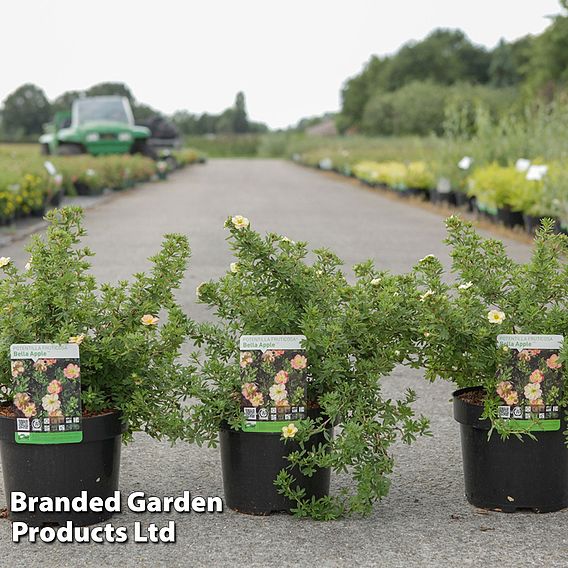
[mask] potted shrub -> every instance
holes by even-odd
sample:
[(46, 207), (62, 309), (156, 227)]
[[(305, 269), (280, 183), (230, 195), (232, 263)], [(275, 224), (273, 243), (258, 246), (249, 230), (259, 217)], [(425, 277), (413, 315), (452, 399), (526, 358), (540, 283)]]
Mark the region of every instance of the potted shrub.
[[(470, 224), (451, 216), (447, 221), (455, 281), (449, 284), (440, 262), (432, 255), (420, 262), (415, 269), (417, 283), (422, 290), (420, 315), (418, 320), (420, 363), (425, 367), (427, 379), (442, 378), (453, 382), (459, 388), (453, 393), (454, 417), (460, 423), (466, 498), (475, 506), (506, 511), (529, 509), (542, 512), (568, 507), (568, 453), (563, 432), (565, 428), (564, 411), (568, 394), (566, 366), (567, 350), (543, 360), (541, 350), (512, 350), (498, 337), (507, 334), (568, 335), (568, 271), (566, 261), (568, 237), (553, 234), (551, 219), (547, 221), (536, 237), (532, 258), (528, 263), (517, 263), (508, 257), (503, 243), (497, 240), (480, 238)], [(559, 416), (555, 429), (547, 432), (544, 420), (555, 406)], [(511, 420), (519, 412), (519, 420)]]
[[(89, 496), (107, 498), (118, 488), (121, 440), (130, 441), (134, 432), (142, 430), (154, 437), (175, 439), (183, 429), (183, 412), (180, 406), (184, 381), (176, 361), (189, 327), (187, 319), (174, 299), (173, 292), (179, 285), (185, 271), (189, 250), (186, 238), (180, 235), (166, 235), (161, 251), (151, 259), (153, 265), (150, 274), (137, 273), (132, 281), (98, 285), (93, 276), (88, 273), (90, 249), (80, 247), (80, 240), (85, 234), (82, 224), (82, 211), (78, 208), (65, 208), (47, 213), (49, 224), (46, 239), (34, 236), (28, 250), (32, 256), (24, 270), (19, 270), (9, 258), (0, 258), (0, 265), (4, 276), (0, 281), (0, 342), (2, 395), (4, 402), (0, 409), (0, 449), (6, 496), (13, 491), (23, 491), (29, 496), (59, 496), (76, 497), (85, 489)], [(53, 401), (33, 403), (22, 385), (15, 388), (14, 376), (18, 376), (20, 369), (10, 365), (10, 345), (23, 343), (80, 343), (80, 374), (83, 417), (83, 442), (49, 445), (29, 445), (15, 443), (15, 409), (22, 410), (30, 418), (54, 410)], [(10, 518), (34, 525), (72, 521), (79, 525), (91, 524), (108, 518), (110, 514), (104, 511), (100, 513), (76, 513), (10, 512)], [(52, 392), (60, 394), (62, 385)]]
[(167, 178), (169, 166), (168, 162), (165, 160), (160, 160), (156, 162), (156, 173), (158, 180), (166, 180)]
[[(411, 291), (412, 279), (377, 271), (369, 261), (355, 267), (356, 282), (350, 284), (340, 270), (341, 261), (326, 249), (313, 250), (314, 262), (307, 262), (308, 246), (271, 233), (263, 237), (252, 229), (244, 217), (228, 218), (229, 242), (236, 258), (225, 276), (198, 286), (198, 300), (212, 308), (217, 322), (197, 325), (191, 336), (199, 349), (193, 356), (193, 370), (188, 394), (197, 401), (190, 409), (187, 434), (190, 440), (216, 446), (220, 438), (226, 505), (246, 513), (267, 514), (279, 510), (320, 519), (331, 519), (348, 512), (369, 513), (373, 503), (387, 493), (394, 460), (388, 449), (399, 438), (408, 443), (427, 431), (427, 420), (415, 416), (411, 406), (415, 394), (409, 391), (400, 401), (382, 398), (380, 390), (381, 378), (403, 359), (412, 345), (412, 322), (415, 309)], [(305, 367), (308, 373), (307, 399), (308, 418), (284, 423), (277, 433), (247, 432), (240, 401), (257, 385), (242, 383), (239, 338), (244, 334), (282, 334), (305, 335)], [(351, 471), (355, 485), (334, 496), (328, 495), (330, 472)]]
[(499, 166), (496, 162), (489, 165), (477, 168), (471, 176), (471, 193), (477, 197), (478, 206), (482, 211), (491, 216), (496, 215), (499, 221), (509, 228), (519, 225), (523, 226), (523, 219), (519, 199), (514, 197), (526, 194), (525, 188), (531, 184), (525, 178), (525, 173), (518, 171), (514, 166), (506, 167)]
[(405, 184), (408, 188), (407, 191), (410, 195), (422, 198), (422, 199), (429, 195), (429, 191), (436, 187), (434, 176), (426, 162), (421, 161), (419, 162), (410, 162), (407, 167), (405, 178)]

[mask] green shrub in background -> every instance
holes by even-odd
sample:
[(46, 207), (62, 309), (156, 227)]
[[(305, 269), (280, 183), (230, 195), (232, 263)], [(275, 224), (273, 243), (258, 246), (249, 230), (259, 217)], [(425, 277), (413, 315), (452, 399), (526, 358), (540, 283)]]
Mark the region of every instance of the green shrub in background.
[(220, 135), (190, 136), (185, 138), (185, 144), (213, 158), (238, 157), (256, 157), (258, 153), (259, 148), (262, 138), (262, 134), (218, 134)]
[(406, 135), (413, 134), (423, 136), (433, 133), (441, 135), (444, 116), (444, 110), (447, 93), (444, 87), (427, 82), (413, 82), (394, 92), (377, 92), (369, 101), (364, 109), (362, 123), (362, 130), (369, 134), (394, 135)]

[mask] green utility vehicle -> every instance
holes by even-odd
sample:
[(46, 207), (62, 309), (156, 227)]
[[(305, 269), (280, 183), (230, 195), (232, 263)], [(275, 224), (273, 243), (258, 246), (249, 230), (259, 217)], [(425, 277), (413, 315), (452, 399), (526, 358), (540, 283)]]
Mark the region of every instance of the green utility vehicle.
[(138, 153), (153, 156), (153, 151), (147, 143), (151, 133), (147, 127), (136, 126), (128, 99), (120, 96), (96, 96), (76, 99), (73, 103), (71, 112), (57, 112), (52, 123), (46, 126), (46, 133), (39, 138), (43, 154), (66, 155), (74, 155), (87, 153), (92, 155)]

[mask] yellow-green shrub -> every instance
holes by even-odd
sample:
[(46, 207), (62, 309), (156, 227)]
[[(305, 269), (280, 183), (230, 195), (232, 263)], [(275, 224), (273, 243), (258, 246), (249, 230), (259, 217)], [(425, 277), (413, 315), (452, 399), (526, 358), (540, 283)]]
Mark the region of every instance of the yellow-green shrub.
[(426, 162), (420, 161), (409, 163), (406, 169), (405, 180), (405, 184), (408, 188), (427, 189), (431, 189), (435, 187), (436, 183), (434, 175), (430, 167)]
[(476, 197), (480, 203), (490, 207), (495, 207), (502, 208), (508, 206), (516, 210), (522, 210), (523, 205), (529, 193), (534, 186), (530, 185), (535, 182), (530, 182), (525, 179), (526, 173), (517, 171), (513, 166), (504, 167), (494, 163), (487, 166), (476, 168), (473, 172), (469, 179), (469, 187), (468, 194)]

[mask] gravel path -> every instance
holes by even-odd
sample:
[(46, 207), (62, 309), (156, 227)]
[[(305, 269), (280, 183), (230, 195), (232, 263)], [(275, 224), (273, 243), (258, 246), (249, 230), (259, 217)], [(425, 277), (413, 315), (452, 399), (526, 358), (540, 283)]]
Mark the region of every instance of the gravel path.
[[(12, 544), (9, 522), (0, 520), (0, 550), (3, 566), (124, 566), (131, 567), (242, 566), (286, 566), (475, 567), (530, 566), (566, 567), (568, 563), (568, 514), (482, 514), (468, 505), (464, 498), (458, 427), (451, 417), (450, 384), (425, 384), (418, 373), (401, 368), (385, 381), (385, 393), (394, 396), (411, 386), (419, 395), (418, 409), (432, 417), (433, 438), (422, 439), (412, 447), (396, 447), (398, 463), (390, 495), (365, 519), (356, 518), (327, 523), (298, 520), (283, 514), (259, 519), (227, 511), (222, 514), (181, 514), (121, 513), (112, 522), (132, 529), (135, 522), (164, 524), (172, 518), (177, 524), (177, 544)], [(214, 160), (205, 166), (189, 168), (172, 176), (168, 182), (148, 185), (120, 195), (87, 211), (88, 244), (95, 250), (94, 272), (101, 279), (116, 280), (148, 267), (147, 257), (157, 251), (163, 232), (188, 232), (194, 254), (180, 299), (193, 318), (206, 318), (206, 311), (194, 302), (196, 286), (203, 280), (220, 275), (232, 261), (225, 242), (224, 219), (231, 214), (247, 215), (256, 229), (280, 232), (295, 240), (308, 240), (313, 247), (326, 246), (337, 252), (348, 265), (370, 257), (386, 268), (401, 272), (427, 254), (436, 254), (447, 263), (442, 217), (344, 181), (280, 161), (242, 160)], [(140, 434), (123, 452), (121, 483), (122, 495), (141, 490), (156, 496), (176, 495), (185, 490), (208, 496), (223, 495), (218, 451), (179, 444), (172, 448)], [(22, 265), (27, 261), (23, 242), (15, 242), (0, 251)], [(525, 259), (530, 249), (522, 243), (507, 242), (512, 255)]]

